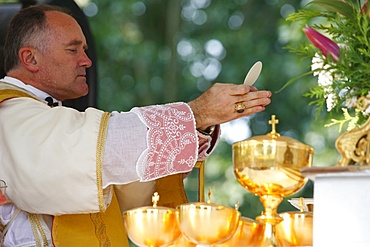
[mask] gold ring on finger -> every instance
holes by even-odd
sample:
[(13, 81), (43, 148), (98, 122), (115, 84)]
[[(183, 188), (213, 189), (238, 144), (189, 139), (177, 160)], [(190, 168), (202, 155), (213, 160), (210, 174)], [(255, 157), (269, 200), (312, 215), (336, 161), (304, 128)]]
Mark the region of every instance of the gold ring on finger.
[(244, 102), (238, 102), (235, 104), (234, 111), (234, 112), (241, 113), (243, 113), (245, 111), (246, 107), (243, 103)]

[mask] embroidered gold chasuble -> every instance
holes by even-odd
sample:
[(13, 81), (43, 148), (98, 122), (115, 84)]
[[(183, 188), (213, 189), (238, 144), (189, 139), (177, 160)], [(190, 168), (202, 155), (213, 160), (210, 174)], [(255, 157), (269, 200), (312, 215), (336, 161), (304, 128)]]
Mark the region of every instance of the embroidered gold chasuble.
[[(125, 232), (122, 217), (122, 213), (119, 207), (119, 201), (113, 191), (112, 201), (105, 211), (102, 205), (98, 213), (66, 214), (55, 216), (53, 221), (52, 232), (53, 242), (56, 247), (102, 246), (123, 247), (129, 247), (128, 241)], [(177, 174), (158, 179), (156, 182), (156, 191), (161, 195), (159, 205), (170, 207), (174, 207), (187, 202), (187, 199), (183, 183), (183, 174)], [(101, 156), (104, 150), (104, 144), (108, 121), (109, 117), (109, 113), (103, 113), (100, 125), (100, 130), (98, 140), (97, 158), (97, 162), (101, 162), (102, 158)], [(36, 98), (24, 91), (15, 89), (0, 89), (0, 103), (8, 99), (22, 97)], [(99, 190), (99, 202), (103, 201), (101, 190)], [(97, 179), (98, 185), (96, 186), (101, 186), (101, 177)], [(101, 164), (97, 164), (97, 169), (101, 168)], [(101, 174), (100, 170), (97, 174)]]

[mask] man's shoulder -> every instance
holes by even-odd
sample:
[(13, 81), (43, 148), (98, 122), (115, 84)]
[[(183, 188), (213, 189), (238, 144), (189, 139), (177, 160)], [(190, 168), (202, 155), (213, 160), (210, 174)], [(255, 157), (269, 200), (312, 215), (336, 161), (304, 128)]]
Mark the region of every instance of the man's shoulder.
[(31, 94), (27, 91), (21, 88), (11, 84), (5, 82), (0, 80), (0, 102), (11, 98), (22, 97), (27, 97), (34, 98), (36, 99), (34, 95)]
[(25, 92), (27, 92), (27, 91), (19, 87), (12, 84), (6, 82), (2, 80), (0, 80), (0, 90), (4, 90), (9, 89), (17, 90)]

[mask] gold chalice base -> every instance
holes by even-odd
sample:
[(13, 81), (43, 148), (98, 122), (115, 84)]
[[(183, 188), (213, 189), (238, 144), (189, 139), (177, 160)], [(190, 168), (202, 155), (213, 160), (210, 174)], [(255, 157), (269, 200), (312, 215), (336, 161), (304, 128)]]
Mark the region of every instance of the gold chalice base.
[(123, 217), (125, 227), (128, 235), (132, 242), (139, 246), (157, 247), (162, 246), (166, 246), (172, 243), (179, 237), (181, 233), (176, 220), (176, 214), (174, 209), (163, 207), (143, 207), (124, 212)]
[(180, 204), (177, 208), (178, 212), (178, 220), (181, 231), (186, 238), (193, 243), (208, 245), (221, 243), (231, 238), (237, 229), (240, 216), (240, 212), (234, 209), (217, 204), (199, 203)]
[(313, 214), (310, 212), (287, 212), (279, 215), (283, 218), (283, 221), (276, 225), (276, 233), (279, 243), (283, 246), (313, 246), (313, 239), (312, 241), (313, 234), (312, 232), (313, 228)]

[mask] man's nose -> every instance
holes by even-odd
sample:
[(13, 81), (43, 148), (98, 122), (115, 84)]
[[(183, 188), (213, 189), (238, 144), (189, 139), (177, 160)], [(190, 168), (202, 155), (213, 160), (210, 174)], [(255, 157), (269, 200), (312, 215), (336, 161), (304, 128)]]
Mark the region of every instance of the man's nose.
[(84, 52), (83, 57), (81, 61), (81, 65), (87, 68), (91, 67), (92, 66), (92, 62), (90, 58), (88, 56), (86, 52)]

